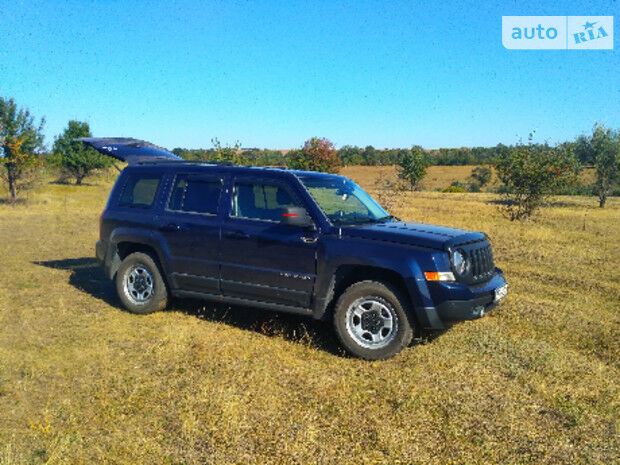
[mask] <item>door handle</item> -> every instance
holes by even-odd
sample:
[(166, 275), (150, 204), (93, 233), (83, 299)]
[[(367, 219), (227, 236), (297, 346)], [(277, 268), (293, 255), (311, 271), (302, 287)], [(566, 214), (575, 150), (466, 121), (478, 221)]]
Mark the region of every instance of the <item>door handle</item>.
[(246, 233), (242, 231), (236, 230), (232, 230), (234, 231), (226, 231), (224, 234), (226, 237), (234, 239), (248, 239), (250, 236)]
[(317, 237), (310, 237), (302, 236), (301, 239), (304, 243), (316, 243), (317, 241)]
[(171, 223), (160, 227), (160, 231), (167, 232), (178, 232), (187, 231), (189, 228), (187, 226), (178, 224)]

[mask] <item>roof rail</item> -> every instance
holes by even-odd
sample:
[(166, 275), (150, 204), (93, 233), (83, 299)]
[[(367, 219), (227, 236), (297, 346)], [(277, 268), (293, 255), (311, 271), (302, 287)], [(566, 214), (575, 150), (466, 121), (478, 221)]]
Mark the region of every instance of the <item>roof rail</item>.
[(138, 160), (135, 164), (141, 165), (164, 164), (180, 164), (203, 165), (232, 166), (237, 166), (235, 163), (226, 161), (202, 160), (188, 160), (182, 159), (178, 160), (172, 159), (165, 159), (161, 158), (151, 159)]

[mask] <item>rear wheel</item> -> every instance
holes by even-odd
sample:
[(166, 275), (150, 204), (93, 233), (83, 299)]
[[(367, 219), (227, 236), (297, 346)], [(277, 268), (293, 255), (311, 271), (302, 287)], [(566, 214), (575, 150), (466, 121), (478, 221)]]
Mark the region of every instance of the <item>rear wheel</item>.
[(164, 282), (158, 267), (155, 261), (150, 255), (140, 252), (136, 252), (129, 255), (124, 259), (119, 268), (116, 277), (116, 282), (117, 292), (124, 306), (131, 312), (141, 314), (148, 314), (165, 308), (167, 304), (168, 293)]
[(378, 360), (390, 358), (398, 353), (410, 344), (414, 333), (414, 326), (413, 319), (404, 309), (407, 302), (398, 290), (387, 284), (375, 281), (362, 281), (352, 285), (339, 297), (334, 314), (334, 326), (342, 344), (349, 352), (358, 357), (370, 360)]

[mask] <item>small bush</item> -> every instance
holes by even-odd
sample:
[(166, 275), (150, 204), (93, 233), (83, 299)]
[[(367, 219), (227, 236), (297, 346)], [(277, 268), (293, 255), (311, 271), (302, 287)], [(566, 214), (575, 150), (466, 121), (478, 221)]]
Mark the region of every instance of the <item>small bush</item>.
[(485, 166), (480, 166), (473, 169), (470, 177), (478, 186), (478, 190), (474, 192), (480, 192), (480, 188), (483, 187), (491, 181), (492, 177), (492, 171), (489, 167)]
[(477, 193), (481, 192), (481, 185), (477, 182), (472, 182), (467, 184), (467, 188), (468, 192)]
[(456, 185), (454, 184), (459, 182), (454, 183), (441, 191), (447, 193), (466, 193), (467, 191), (465, 188), (460, 185)]

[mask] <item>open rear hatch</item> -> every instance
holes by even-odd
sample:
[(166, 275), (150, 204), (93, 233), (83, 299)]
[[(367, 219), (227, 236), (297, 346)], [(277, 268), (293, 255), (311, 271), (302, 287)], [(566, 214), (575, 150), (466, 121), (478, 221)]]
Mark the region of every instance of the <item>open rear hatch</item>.
[(130, 138), (77, 138), (86, 145), (91, 147), (103, 154), (122, 161), (126, 162), (131, 165), (148, 162), (184, 160), (164, 149), (149, 142)]

